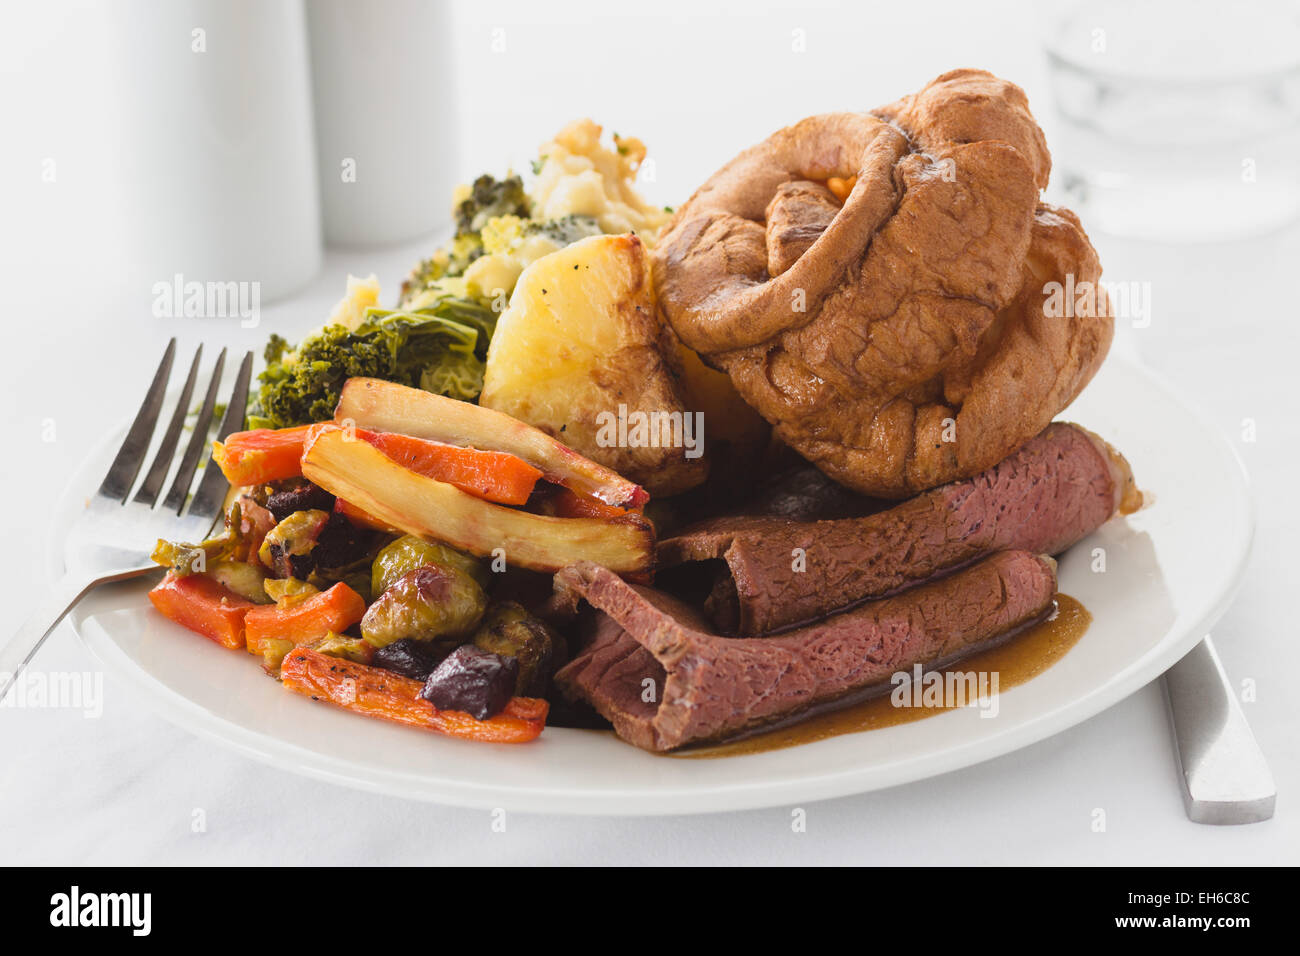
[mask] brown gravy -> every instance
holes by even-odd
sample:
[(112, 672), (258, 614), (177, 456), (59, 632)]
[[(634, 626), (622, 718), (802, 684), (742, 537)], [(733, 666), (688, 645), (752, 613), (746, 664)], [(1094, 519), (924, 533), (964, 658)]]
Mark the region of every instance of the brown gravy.
[[(816, 714), (796, 723), (719, 745), (705, 745), (676, 752), (668, 756), (693, 759), (739, 756), (786, 748), (849, 733), (856, 733), (914, 721), (938, 714), (953, 707), (897, 707), (892, 705), (890, 693), (886, 692), (866, 700)], [(999, 691), (1024, 683), (1048, 669), (1068, 652), (1087, 630), (1093, 617), (1080, 602), (1066, 594), (1057, 594), (1057, 612), (1048, 619), (1014, 636), (1006, 642), (986, 649), (953, 663), (947, 670), (997, 673)]]

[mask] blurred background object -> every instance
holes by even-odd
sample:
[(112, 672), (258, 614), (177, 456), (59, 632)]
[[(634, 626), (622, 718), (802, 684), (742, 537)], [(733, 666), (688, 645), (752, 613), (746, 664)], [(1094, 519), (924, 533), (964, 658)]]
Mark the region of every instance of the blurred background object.
[(114, 5), (110, 26), (109, 82), (120, 113), (121, 189), (127, 213), (119, 224), (133, 256), (132, 269), (163, 282), (179, 274), (185, 281), (259, 283), (261, 301), (275, 299), (299, 289), (317, 273), (322, 258), (306, 35), (302, 0), (128, 0)]
[(1230, 4), (1203, 0), (1108, 0), (1075, 4), (1048, 29), (1047, 46), (1051, 86), (1062, 123), (1050, 145), (1059, 167), (1054, 174), (1088, 227), (1128, 237), (1182, 242), (1242, 238), (1278, 229), (1300, 217), (1300, 7), (1286, 0), (1244, 0)]
[(391, 243), (424, 235), (448, 220), (451, 188), (455, 185), (458, 162), (456, 71), (448, 5), (424, 0), (377, 0), (361, 4), (350, 0), (309, 0), (307, 5), (324, 235), (330, 243), (355, 244)]

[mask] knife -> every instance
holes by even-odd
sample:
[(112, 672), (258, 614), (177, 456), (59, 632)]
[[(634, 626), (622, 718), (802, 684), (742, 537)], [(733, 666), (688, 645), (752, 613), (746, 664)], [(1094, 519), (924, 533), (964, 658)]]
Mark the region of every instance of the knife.
[(1274, 812), (1276, 789), (1273, 776), (1254, 737), (1209, 635), (1164, 674), (1164, 679), (1188, 817), (1195, 823), (1218, 825), (1254, 823), (1270, 819)]

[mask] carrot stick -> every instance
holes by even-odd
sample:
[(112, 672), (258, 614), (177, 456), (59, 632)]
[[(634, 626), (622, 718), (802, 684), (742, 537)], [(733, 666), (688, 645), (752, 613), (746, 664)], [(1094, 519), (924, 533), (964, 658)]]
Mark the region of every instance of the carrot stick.
[[(465, 491), (487, 500), (510, 505), (522, 505), (526, 502), (542, 472), (512, 454), (467, 448), (391, 433), (356, 430), (356, 437), (373, 445), (390, 458), (417, 473), (453, 484)], [(259, 429), (235, 433), (222, 442), (213, 442), (213, 457), (225, 476), (235, 486), (252, 485), (301, 476), (301, 459), (311, 431), (324, 425), (308, 425), (282, 429)]]
[(339, 633), (362, 619), (366, 609), (364, 599), (346, 584), (339, 582), (328, 590), (284, 607), (276, 605), (259, 606), (247, 612), (244, 622), (247, 651), (254, 654), (264, 654), (270, 641), (289, 641), (296, 645), (304, 644), (323, 637), (331, 631)]
[(221, 584), (200, 574), (180, 576), (170, 571), (157, 586), (150, 591), (149, 597), (155, 608), (166, 617), (229, 649), (238, 649), (245, 646), (245, 619), (247, 614), (258, 606), (232, 592)]
[(286, 656), (281, 667), (281, 678), (285, 688), (316, 700), (324, 700), (353, 712), (472, 740), (503, 743), (521, 743), (535, 739), (543, 730), (549, 706), (544, 699), (514, 697), (499, 714), (481, 722), (465, 712), (439, 710), (419, 696), (423, 683), (382, 669), (324, 655), (299, 645)]
[(356, 435), (399, 464), (421, 475), (443, 481), (486, 500), (509, 505), (522, 505), (527, 502), (542, 472), (512, 454), (495, 451), (482, 451), (394, 433), (357, 430)]
[(564, 518), (618, 518), (631, 512), (642, 513), (643, 507), (628, 509), (606, 504), (593, 496), (579, 493), (563, 487), (557, 487), (544, 505), (545, 513)]
[(303, 446), (312, 425), (280, 429), (259, 429), (233, 433), (223, 442), (213, 442), (213, 458), (229, 482), (235, 486), (251, 485), (300, 476)]

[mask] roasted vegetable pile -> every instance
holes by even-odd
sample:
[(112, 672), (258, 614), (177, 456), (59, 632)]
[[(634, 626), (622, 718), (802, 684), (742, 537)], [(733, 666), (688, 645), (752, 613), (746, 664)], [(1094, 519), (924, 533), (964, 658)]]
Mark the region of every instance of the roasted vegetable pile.
[[(213, 459), (234, 490), (222, 533), (199, 543), (159, 542), (154, 558), (169, 572), (150, 597), (159, 612), (229, 648), (244, 648), (288, 689), (369, 715), (482, 740), (519, 741), (538, 736), (546, 719), (553, 675), (568, 657), (567, 641), (542, 618), (550, 606), (522, 595), (530, 587), (549, 593), (553, 572), (585, 560), (646, 581), (652, 564), (654, 528), (643, 512), (649, 495), (601, 445), (585, 449), (560, 417), (520, 421), (518, 408), (481, 408), (489, 347), (521, 275), (534, 263), (571, 245), (617, 234), (623, 244), (650, 243), (668, 214), (643, 202), (631, 187), (646, 152), (640, 142), (615, 136), (613, 150), (600, 145), (601, 128), (586, 120), (563, 129), (534, 166), (531, 192), (519, 175), (482, 176), (453, 196), (454, 237), (411, 271), (393, 308), (381, 307), (379, 279), (353, 277), (323, 326), (296, 344), (272, 335), (245, 430), (214, 444)], [(658, 354), (650, 299), (615, 296), (630, 318), (598, 333), (579, 318), (540, 348), (573, 348), (582, 373), (611, 383), (600, 396), (625, 398), (622, 382), (644, 392)], [(531, 370), (496, 390), (514, 399), (530, 391), (590, 406), (590, 392)], [(556, 300), (567, 307), (599, 293), (612, 256), (564, 262), (566, 284), (585, 268), (592, 283)], [(533, 345), (517, 334), (502, 355), (518, 355)], [(623, 378), (604, 374), (615, 357), (631, 369)], [(658, 479), (671, 470), (656, 458), (643, 469)], [(626, 269), (628, 284), (648, 287), (649, 275)], [(605, 316), (618, 309), (597, 304), (586, 312)]]
[(159, 541), (153, 558), (169, 571), (150, 596), (160, 613), (228, 648), (248, 650), (289, 689), (366, 714), (479, 740), (522, 741), (538, 736), (545, 722), (553, 675), (568, 657), (566, 641), (503, 581), (532, 574), (549, 591), (549, 573), (584, 559), (642, 574), (649, 566), (654, 531), (641, 512), (646, 492), (532, 428), (495, 411), (372, 378), (341, 383), (337, 420), (281, 429), (240, 432), (214, 444), (214, 462), (235, 487), (222, 532), (197, 544)]

